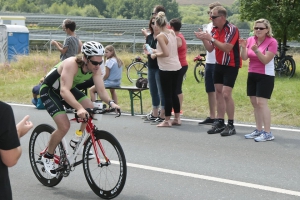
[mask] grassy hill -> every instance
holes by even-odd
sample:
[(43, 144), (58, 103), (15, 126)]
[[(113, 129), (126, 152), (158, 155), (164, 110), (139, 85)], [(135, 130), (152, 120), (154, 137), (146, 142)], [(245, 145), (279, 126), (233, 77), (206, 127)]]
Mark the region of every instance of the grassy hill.
[[(216, 1), (208, 0), (200, 0), (202, 1), (196, 0), (176, 0), (176, 2), (180, 5), (192, 5), (190, 4), (199, 5), (206, 5), (206, 6), (213, 2), (214, 2)], [(235, 0), (215, 0), (219, 2), (223, 5), (232, 5), (234, 1)]]

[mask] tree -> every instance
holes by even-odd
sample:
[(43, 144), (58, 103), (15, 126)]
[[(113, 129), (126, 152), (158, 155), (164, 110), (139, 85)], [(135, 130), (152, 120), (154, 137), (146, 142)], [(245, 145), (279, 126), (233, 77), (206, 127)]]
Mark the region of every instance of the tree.
[(274, 36), (278, 41), (284, 45), (286, 45), (287, 40), (299, 40), (300, 24), (300, 0), (255, 0), (251, 1), (247, 0), (240, 0), (240, 7), (241, 19), (254, 21), (261, 18), (264, 18), (270, 21), (272, 28)]

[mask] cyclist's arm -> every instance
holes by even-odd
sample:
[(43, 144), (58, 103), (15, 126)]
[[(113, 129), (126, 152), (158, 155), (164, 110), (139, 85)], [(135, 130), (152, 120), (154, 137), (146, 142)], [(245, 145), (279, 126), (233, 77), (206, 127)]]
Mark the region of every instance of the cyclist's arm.
[(60, 67), (62, 67), (61, 75), (60, 80), (60, 94), (65, 101), (76, 110), (83, 109), (82, 105), (78, 102), (70, 91), (72, 87), (73, 83), (74, 76), (76, 75), (78, 68), (77, 64), (74, 59), (66, 59), (64, 61)]
[(113, 103), (109, 104), (109, 103), (111, 100), (111, 99), (106, 90), (104, 84), (103, 79), (101, 77), (101, 71), (99, 70), (93, 74), (93, 78), (96, 89), (97, 92), (101, 100), (102, 100), (113, 108), (120, 108), (117, 104)]

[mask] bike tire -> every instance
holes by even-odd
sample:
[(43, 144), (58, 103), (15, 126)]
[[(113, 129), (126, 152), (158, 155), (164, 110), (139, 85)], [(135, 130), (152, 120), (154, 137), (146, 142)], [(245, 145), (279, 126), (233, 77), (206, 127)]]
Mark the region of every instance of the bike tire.
[(286, 57), (284, 58), (280, 61), (281, 71), (279, 71), (279, 75), (283, 77), (284, 76), (290, 78), (292, 78), (295, 73), (296, 67), (294, 59), (291, 57)]
[(148, 67), (145, 62), (139, 61), (137, 61), (130, 64), (127, 69), (127, 76), (128, 80), (132, 83), (136, 80), (141, 77), (146, 78), (148, 71)]
[(89, 159), (89, 153), (92, 148), (95, 153), (92, 143), (92, 139), (90, 136), (87, 140), (83, 152), (83, 168), (86, 179), (90, 187), (96, 195), (104, 199), (110, 199), (114, 198), (120, 194), (126, 182), (127, 170), (125, 155), (121, 146), (117, 139), (113, 135), (108, 132), (101, 130), (96, 130), (95, 133), (96, 146), (99, 157), (102, 164), (106, 163), (102, 152), (98, 143), (100, 141), (104, 151), (110, 162), (107, 166), (98, 166), (97, 159), (95, 158)]
[[(47, 124), (39, 124), (33, 131), (30, 138), (29, 143), (29, 156), (30, 162), (33, 172), (38, 180), (44, 185), (50, 187), (57, 186), (55, 185), (59, 184), (63, 177), (61, 176), (52, 177), (47, 173), (41, 160), (42, 155), (40, 153), (47, 147), (50, 137), (52, 133), (55, 129), (51, 126)], [(60, 157), (63, 153), (64, 155), (64, 149), (62, 143), (58, 143), (60, 144), (56, 147), (55, 154)], [(57, 165), (56, 163), (56, 167), (58, 167)]]
[(198, 62), (198, 64), (197, 62), (194, 68), (194, 76), (197, 82), (200, 83), (204, 78), (205, 69), (205, 65), (202, 63)]

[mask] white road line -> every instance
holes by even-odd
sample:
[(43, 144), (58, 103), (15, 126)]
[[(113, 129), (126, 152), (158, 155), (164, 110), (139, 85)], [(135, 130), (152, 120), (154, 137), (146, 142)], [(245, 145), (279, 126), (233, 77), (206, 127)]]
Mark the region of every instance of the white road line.
[(148, 170), (160, 172), (177, 175), (189, 177), (206, 180), (211, 181), (228, 184), (234, 185), (251, 188), (268, 191), (273, 192), (290, 195), (296, 196), (300, 196), (300, 191), (295, 191), (278, 188), (267, 186), (249, 183), (245, 182), (237, 181), (226, 179), (209, 176), (191, 173), (173, 170), (148, 166), (130, 163), (127, 163), (127, 166), (136, 168)]
[[(291, 128), (275, 127), (271, 127), (271, 129), (276, 130), (289, 131), (296, 132), (300, 132), (300, 129), (295, 128)], [(8, 103), (8, 104), (16, 106), (32, 107), (36, 108), (35, 107), (34, 105), (18, 104), (12, 103)], [(243, 124), (239, 124), (235, 123), (234, 125), (236, 126), (249, 127), (255, 127), (255, 125)], [(188, 119), (181, 119), (182, 121), (199, 122), (202, 120)], [(130, 116), (131, 114), (122, 113), (122, 115), (126, 115)], [(135, 116), (141, 117), (141, 115), (137, 115)]]

